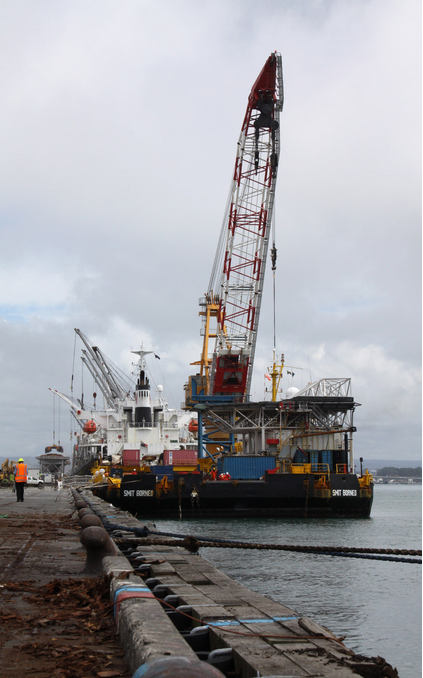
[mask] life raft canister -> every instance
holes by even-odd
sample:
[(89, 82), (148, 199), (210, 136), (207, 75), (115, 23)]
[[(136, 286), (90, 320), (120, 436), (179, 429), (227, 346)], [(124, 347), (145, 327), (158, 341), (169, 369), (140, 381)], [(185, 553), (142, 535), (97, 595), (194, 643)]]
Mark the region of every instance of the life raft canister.
[(86, 433), (94, 433), (97, 429), (96, 423), (92, 420), (90, 420), (86, 422), (83, 427), (83, 431)]
[(193, 433), (194, 432), (198, 432), (198, 424), (197, 420), (193, 419), (191, 419), (188, 425), (188, 430)]
[(218, 479), (223, 481), (227, 480), (231, 480), (231, 477), (229, 473), (221, 473)]

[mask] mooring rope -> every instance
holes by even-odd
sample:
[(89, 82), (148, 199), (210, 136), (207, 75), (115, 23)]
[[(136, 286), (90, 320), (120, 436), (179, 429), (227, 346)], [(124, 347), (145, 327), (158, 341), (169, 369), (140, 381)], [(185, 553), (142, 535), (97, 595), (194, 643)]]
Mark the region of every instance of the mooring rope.
[[(233, 548), (255, 550), (275, 550), (323, 555), (328, 555), (342, 557), (350, 557), (389, 561), (422, 564), (422, 559), (398, 557), (399, 556), (422, 556), (422, 550), (386, 549), (380, 549), (361, 547), (306, 546), (305, 545), (271, 544), (244, 542), (207, 537), (198, 538), (193, 536), (170, 532), (151, 530), (145, 526), (141, 528), (119, 525), (102, 519), (109, 531), (115, 530), (131, 532), (137, 536), (144, 539), (150, 536), (164, 536), (179, 539), (177, 546), (183, 545), (193, 551), (203, 548)], [(153, 545), (170, 545), (170, 541), (156, 540), (148, 540)]]

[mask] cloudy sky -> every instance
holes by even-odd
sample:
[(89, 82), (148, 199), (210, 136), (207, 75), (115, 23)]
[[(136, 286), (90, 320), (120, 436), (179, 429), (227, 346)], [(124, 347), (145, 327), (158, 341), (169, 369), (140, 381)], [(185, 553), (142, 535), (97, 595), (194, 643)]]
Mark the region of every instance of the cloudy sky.
[[(351, 377), (355, 399), (363, 405), (357, 411), (356, 455), (373, 458), (420, 458), (421, 298), (421, 12), (419, 0), (181, 0), (4, 0), (0, 5), (0, 382), (0, 457), (39, 454), (53, 441), (53, 426), (69, 453), (70, 417), (66, 406), (56, 404), (55, 420), (49, 387), (70, 394), (75, 326), (81, 328), (121, 369), (131, 372), (131, 347), (152, 346), (161, 359), (150, 361), (155, 383), (163, 383), (171, 406), (180, 406), (191, 362), (199, 359), (201, 346), (198, 300), (207, 289), (235, 158), (236, 145), (251, 86), (272, 50), (282, 52), (286, 103), (281, 118), (281, 153), (276, 202), (277, 283), (277, 350), (294, 369), (295, 377), (284, 376), (283, 390), (323, 377)], [(263, 297), (252, 396), (263, 400), (265, 375), (272, 356), (273, 331), (270, 265)], [(81, 376), (77, 346), (75, 394), (80, 390)], [(84, 388), (87, 399), (94, 387), (86, 374)]]

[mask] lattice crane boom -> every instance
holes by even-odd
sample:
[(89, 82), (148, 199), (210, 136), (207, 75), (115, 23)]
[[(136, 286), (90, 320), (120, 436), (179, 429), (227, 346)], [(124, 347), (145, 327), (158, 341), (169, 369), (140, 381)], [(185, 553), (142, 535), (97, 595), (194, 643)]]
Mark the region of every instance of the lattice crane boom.
[(220, 239), (225, 251), (216, 254), (216, 260), (221, 259), (223, 265), (217, 287), (214, 292), (210, 287), (206, 296), (218, 303), (216, 340), (209, 381), (209, 391), (211, 395), (235, 395), (243, 399), (250, 393), (251, 380), (273, 209), (280, 147), (279, 118), (283, 105), (282, 61), (279, 53), (273, 53), (267, 60), (251, 91), (238, 143), (236, 160), (227, 214), (224, 221), (225, 236)]

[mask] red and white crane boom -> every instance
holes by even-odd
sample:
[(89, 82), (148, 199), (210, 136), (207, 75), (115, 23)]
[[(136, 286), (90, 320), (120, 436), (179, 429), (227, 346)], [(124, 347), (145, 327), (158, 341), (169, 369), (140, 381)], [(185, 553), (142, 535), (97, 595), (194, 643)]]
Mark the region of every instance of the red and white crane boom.
[(251, 90), (238, 144), (230, 197), (223, 225), (223, 230), (206, 299), (207, 304), (213, 305), (217, 319), (216, 341), (211, 366), (203, 363), (207, 373), (208, 391), (210, 395), (234, 395), (243, 399), (249, 395), (254, 357), (275, 193), (280, 147), (279, 116), (283, 106), (282, 56), (275, 52), (267, 60)]

